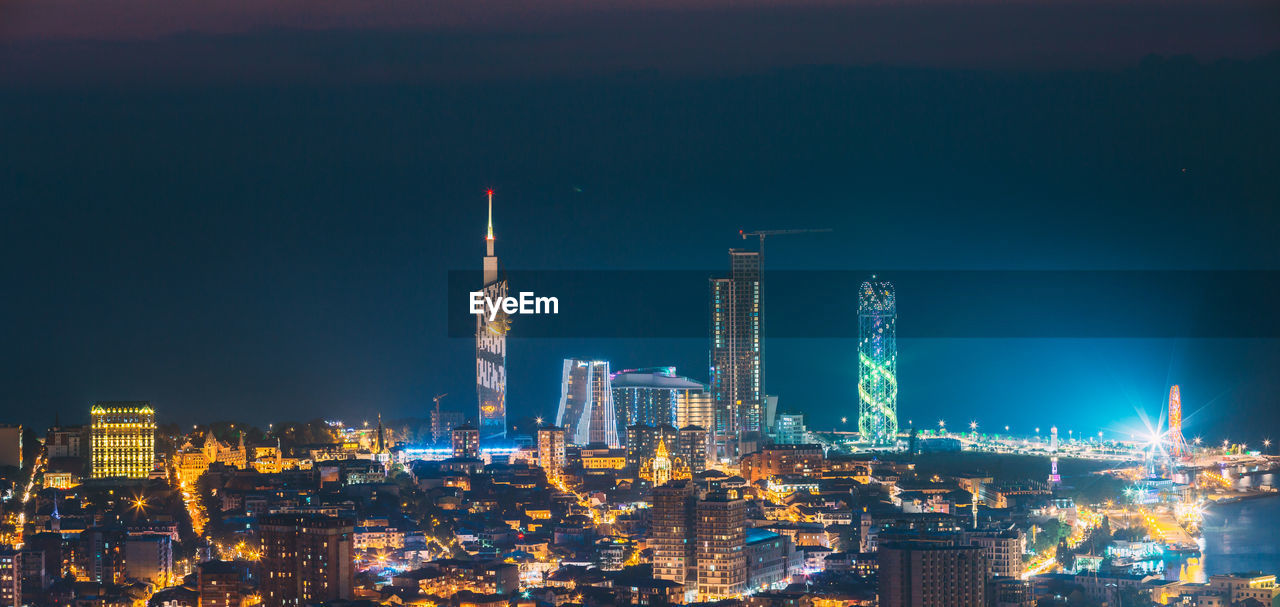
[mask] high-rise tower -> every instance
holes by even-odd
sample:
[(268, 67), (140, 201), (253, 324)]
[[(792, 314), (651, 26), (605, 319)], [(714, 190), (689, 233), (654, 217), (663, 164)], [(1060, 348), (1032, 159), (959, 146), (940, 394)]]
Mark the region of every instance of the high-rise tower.
[(1051, 428), (1050, 450), (1051, 458), (1051, 472), (1048, 480), (1050, 484), (1055, 486), (1061, 484), (1061, 479), (1058, 468), (1058, 453), (1059, 445), (1058, 428), (1055, 426)]
[(564, 359), (561, 397), (557, 412), (556, 425), (564, 427), (567, 442), (579, 445), (601, 443), (613, 448), (620, 446), (608, 362), (571, 359)]
[(761, 257), (759, 252), (730, 248), (731, 271), (728, 277), (711, 278), (710, 285), (711, 321), (710, 348), (710, 382), (715, 408), (715, 432), (718, 439), (736, 437), (742, 432), (762, 431), (764, 394), (761, 276)]
[(862, 440), (876, 444), (891, 444), (896, 441), (898, 430), (897, 414), (896, 337), (896, 297), (892, 282), (876, 281), (861, 283), (859, 302), (859, 379), (858, 390), (860, 404), (858, 426)]
[(1182, 458), (1188, 450), (1186, 442), (1182, 432), (1182, 416), (1180, 398), (1180, 389), (1178, 385), (1172, 385), (1169, 392), (1168, 408), (1169, 426), (1169, 436), (1170, 454), (1175, 458)]
[[(506, 437), (506, 405), (505, 401), (506, 383), (505, 363), (506, 351), (506, 336), (509, 325), (508, 319), (500, 310), (492, 321), (484, 314), (477, 315), (476, 343), (476, 378), (479, 413), (479, 431), (482, 438)], [(508, 296), (508, 286), (505, 277), (500, 277), (499, 261), (495, 254), (495, 242), (492, 218), (492, 190), (488, 190), (488, 222), (486, 240), (486, 253), (483, 264), (483, 292), (486, 300), (496, 302)]]

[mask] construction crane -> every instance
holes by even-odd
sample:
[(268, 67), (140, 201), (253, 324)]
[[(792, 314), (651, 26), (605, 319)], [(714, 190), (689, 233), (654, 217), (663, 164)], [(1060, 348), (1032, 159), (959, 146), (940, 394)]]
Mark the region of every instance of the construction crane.
[(437, 439), (436, 435), (436, 430), (435, 426), (441, 423), (440, 404), (440, 400), (449, 394), (447, 393), (442, 393), (433, 397), (435, 415), (432, 421), (433, 439)]
[(740, 230), (741, 237), (745, 240), (750, 237), (759, 237), (759, 251), (762, 257), (764, 244), (766, 237), (771, 236), (813, 233), (824, 233), (831, 232), (834, 230), (827, 228), (821, 228), (817, 229), (798, 229), (764, 230), (748, 232)]

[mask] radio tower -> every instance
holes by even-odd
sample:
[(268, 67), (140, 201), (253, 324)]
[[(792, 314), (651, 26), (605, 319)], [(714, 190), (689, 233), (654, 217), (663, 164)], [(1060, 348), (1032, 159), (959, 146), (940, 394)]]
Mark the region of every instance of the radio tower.
[(1187, 444), (1181, 430), (1182, 417), (1181, 413), (1180, 392), (1178, 385), (1172, 385), (1170, 389), (1168, 405), (1170, 454), (1176, 459), (1181, 458), (1188, 454)]

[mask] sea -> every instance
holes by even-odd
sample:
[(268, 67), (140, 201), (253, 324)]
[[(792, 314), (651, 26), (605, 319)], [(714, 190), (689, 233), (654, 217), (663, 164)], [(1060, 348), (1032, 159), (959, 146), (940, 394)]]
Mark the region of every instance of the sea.
[[(1216, 503), (1209, 506), (1205, 514), (1202, 529), (1203, 536), (1202, 563), (1205, 574), (1210, 575), (1240, 572), (1260, 572), (1280, 575), (1280, 494), (1226, 503)], [(1243, 488), (1256, 487), (1262, 485), (1277, 486), (1277, 474), (1242, 477), (1236, 486)]]

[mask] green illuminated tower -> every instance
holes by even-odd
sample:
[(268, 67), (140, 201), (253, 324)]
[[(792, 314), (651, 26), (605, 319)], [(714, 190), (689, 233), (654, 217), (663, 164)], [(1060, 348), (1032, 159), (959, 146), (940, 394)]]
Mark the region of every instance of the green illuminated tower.
[(858, 424), (862, 440), (875, 444), (892, 444), (897, 440), (898, 426), (897, 420), (896, 331), (896, 299), (893, 285), (886, 281), (874, 281), (874, 275), (871, 281), (861, 283), (859, 302), (859, 383), (858, 388), (860, 405)]

